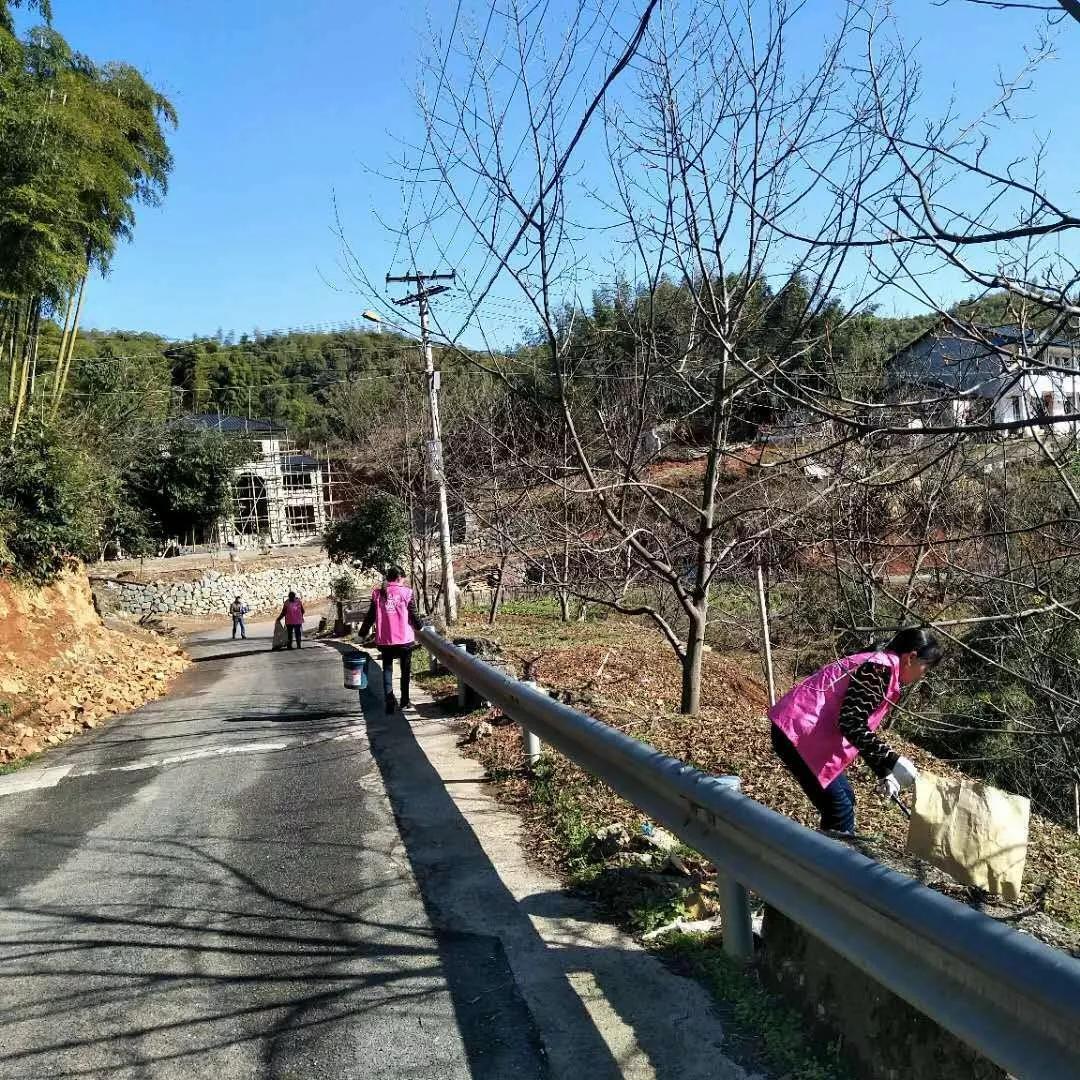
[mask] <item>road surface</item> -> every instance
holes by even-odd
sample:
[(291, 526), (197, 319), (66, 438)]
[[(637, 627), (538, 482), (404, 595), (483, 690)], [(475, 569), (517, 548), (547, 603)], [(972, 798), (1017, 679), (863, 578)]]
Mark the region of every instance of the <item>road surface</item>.
[[(542, 968), (548, 948), (495, 872), (403, 716), (385, 717), (379, 699), (342, 690), (340, 656), (332, 648), (310, 645), (300, 652), (269, 653), (270, 627), (262, 624), (245, 643), (210, 633), (192, 641), (193, 666), (169, 697), (70, 743), (0, 783), (0, 1075), (7, 1080), (54, 1077), (165, 1078), (392, 1078), (572, 1079), (578, 1071), (544, 1048), (566, 1045), (566, 1061), (588, 1063), (589, 1077), (741, 1075), (709, 1041), (697, 1067), (685, 1072), (679, 1062), (640, 1067), (620, 1061), (593, 1024), (598, 1010), (571, 991), (569, 978), (540, 976), (528, 992), (556, 1018), (557, 1032), (539, 1030), (502, 943)], [(644, 1006), (656, 1020), (657, 1002), (635, 1002), (631, 977), (625, 1011)], [(668, 1045), (667, 1020), (653, 1028), (652, 1043)], [(673, 1005), (677, 1024), (690, 1015), (682, 992)], [(607, 948), (608, 968), (622, 970), (622, 960)], [(696, 1027), (683, 1034), (697, 1046)]]

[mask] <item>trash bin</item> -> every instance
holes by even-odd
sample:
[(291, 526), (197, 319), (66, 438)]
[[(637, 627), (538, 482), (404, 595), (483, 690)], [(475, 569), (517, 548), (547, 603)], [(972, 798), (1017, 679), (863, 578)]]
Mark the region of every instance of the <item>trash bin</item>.
[(368, 684), (367, 668), (369, 660), (368, 655), (363, 653), (354, 653), (343, 656), (344, 689), (361, 691), (366, 688)]

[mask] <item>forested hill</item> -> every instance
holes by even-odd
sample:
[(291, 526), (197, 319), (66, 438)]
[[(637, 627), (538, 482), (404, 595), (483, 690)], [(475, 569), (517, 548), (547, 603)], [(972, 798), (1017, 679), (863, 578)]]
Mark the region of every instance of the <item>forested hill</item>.
[[(346, 392), (366, 391), (368, 398), (389, 399), (407, 372), (419, 373), (424, 365), (416, 342), (399, 334), (356, 331), (262, 335), (222, 335), (179, 342), (142, 332), (89, 330), (79, 334), (72, 377), (74, 394), (86, 398), (138, 395), (143, 401), (158, 402), (162, 409), (224, 413), (273, 419), (309, 442), (319, 443), (343, 433), (335, 427), (332, 402)], [(458, 354), (446, 353), (440, 360), (445, 370), (453, 370), (459, 386), (484, 376)], [(60, 332), (50, 325), (41, 345), (46, 356)]]
[[(176, 342), (147, 332), (86, 330), (78, 338), (72, 382), (75, 394), (87, 397), (139, 395), (145, 400), (160, 402), (161, 409), (224, 413), (271, 418), (313, 444), (349, 434), (342, 412), (345, 397), (392, 401), (406, 372), (419, 373), (423, 364), (415, 341), (397, 333), (356, 330), (239, 335), (222, 334)], [(868, 313), (845, 322), (840, 345), (856, 366), (872, 378), (889, 354), (933, 324), (935, 316), (886, 317)], [(444, 384), (446, 391), (467, 401), (487, 377), (462, 354), (447, 350), (439, 359), (444, 370), (455, 377)], [(1009, 320), (1002, 299), (994, 297), (957, 306), (957, 314), (992, 325)], [(42, 337), (43, 354), (55, 349), (60, 332), (50, 324)]]

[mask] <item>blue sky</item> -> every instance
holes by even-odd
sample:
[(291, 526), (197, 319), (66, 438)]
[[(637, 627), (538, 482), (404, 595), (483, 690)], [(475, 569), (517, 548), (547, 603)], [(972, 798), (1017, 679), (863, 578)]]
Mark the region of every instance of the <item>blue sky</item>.
[[(122, 59), (138, 67), (175, 102), (182, 122), (172, 141), (177, 164), (163, 208), (141, 210), (134, 242), (119, 251), (108, 279), (93, 279), (87, 295), (85, 325), (107, 328), (147, 329), (178, 337), (224, 329), (241, 332), (350, 321), (371, 304), (372, 297), (333, 289), (326, 279), (349, 289), (338, 263), (331, 194), (336, 192), (351, 245), (374, 280), (389, 270), (395, 246), (374, 215), (396, 219), (401, 199), (394, 186), (375, 175), (422, 135), (412, 95), (429, 19), (438, 25), (452, 15), (451, 4), (427, 6), (412, 0), (386, 4), (347, 0), (188, 0), (184, 4), (132, 0), (54, 0), (55, 26), (77, 47), (99, 60)], [(954, 0), (942, 8), (924, 0), (903, 0), (898, 15), (923, 64), (925, 100), (944, 102), (955, 93), (964, 107), (985, 100), (998, 64), (1012, 66), (1039, 16), (1028, 13), (1000, 13)], [(1058, 59), (1043, 71), (1029, 110), (1040, 133), (1066, 135), (1054, 143), (1054, 182), (1063, 197), (1074, 197), (1080, 156), (1075, 137), (1077, 105), (1076, 72), (1080, 70), (1080, 25), (1062, 28)], [(830, 0), (809, 0), (829, 12)]]

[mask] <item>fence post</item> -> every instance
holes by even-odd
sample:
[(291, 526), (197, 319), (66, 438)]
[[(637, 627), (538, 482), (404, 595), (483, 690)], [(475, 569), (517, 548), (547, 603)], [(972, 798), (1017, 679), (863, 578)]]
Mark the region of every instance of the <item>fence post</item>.
[[(522, 740), (522, 747), (527, 767), (531, 769), (535, 767), (540, 758), (542, 750), (540, 739), (536, 734), (529, 730), (523, 722), (521, 726)], [(534, 690), (540, 691), (539, 684), (532, 680), (523, 680), (522, 685)]]
[[(721, 913), (722, 940), (724, 952), (732, 959), (740, 963), (748, 963), (753, 960), (754, 948), (752, 921), (747, 890), (742, 884), (726, 875), (717, 873), (717, 883)], [(716, 777), (716, 783), (736, 791), (741, 791), (741, 779), (734, 776)]]

